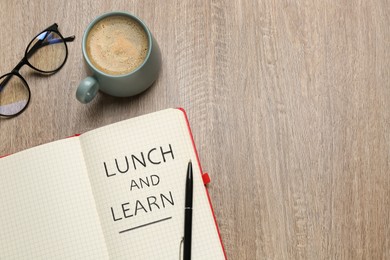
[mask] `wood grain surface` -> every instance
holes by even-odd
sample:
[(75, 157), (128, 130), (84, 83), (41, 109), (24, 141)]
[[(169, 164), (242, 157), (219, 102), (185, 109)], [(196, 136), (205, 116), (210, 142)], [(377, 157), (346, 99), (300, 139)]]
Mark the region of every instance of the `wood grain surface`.
[[(315, 0), (275, 1), (211, 0), (151, 1), (60, 1), (2, 0), (0, 4), (0, 74), (8, 73), (23, 56), (26, 46), (34, 35), (56, 21), (63, 36), (76, 35), (76, 40), (69, 44), (69, 58), (63, 69), (51, 76), (41, 76), (25, 66), (21, 72), (31, 86), (32, 98), (29, 108), (20, 116), (11, 120), (0, 119), (0, 154), (14, 153), (31, 147), (122, 120), (169, 107), (182, 107), (187, 110), (204, 170), (208, 171), (212, 179), (209, 189), (228, 259), (390, 259), (390, 2), (386, 0), (326, 1)], [(80, 104), (74, 97), (79, 81), (87, 75), (81, 52), (81, 41), (84, 29), (92, 19), (102, 13), (113, 10), (124, 10), (135, 14), (145, 21), (155, 36), (162, 50), (163, 68), (158, 80), (148, 91), (136, 97), (120, 99), (101, 94), (89, 105)]]

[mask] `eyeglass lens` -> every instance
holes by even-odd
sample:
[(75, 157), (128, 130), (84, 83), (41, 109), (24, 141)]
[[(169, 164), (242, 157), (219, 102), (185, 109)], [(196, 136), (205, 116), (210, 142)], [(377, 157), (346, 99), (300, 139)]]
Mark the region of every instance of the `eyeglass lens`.
[(27, 59), (31, 66), (39, 70), (46, 72), (52, 72), (60, 68), (64, 63), (67, 55), (67, 51), (65, 43), (58, 33), (51, 31), (45, 31), (37, 36), (30, 44), (27, 49), (26, 55)]
[(25, 108), (28, 103), (29, 98), (30, 94), (27, 86), (24, 80), (22, 80), (19, 76), (12, 74), (6, 74), (0, 78), (0, 115), (7, 116), (11, 116), (17, 114)]

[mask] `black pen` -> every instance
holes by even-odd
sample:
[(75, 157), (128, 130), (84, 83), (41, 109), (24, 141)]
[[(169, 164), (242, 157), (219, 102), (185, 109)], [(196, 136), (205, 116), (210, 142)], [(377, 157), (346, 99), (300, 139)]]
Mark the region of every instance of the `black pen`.
[(191, 251), (192, 229), (192, 216), (193, 194), (193, 175), (192, 164), (191, 159), (188, 164), (187, 173), (186, 184), (185, 211), (184, 233), (184, 247), (183, 260), (190, 260), (191, 258)]

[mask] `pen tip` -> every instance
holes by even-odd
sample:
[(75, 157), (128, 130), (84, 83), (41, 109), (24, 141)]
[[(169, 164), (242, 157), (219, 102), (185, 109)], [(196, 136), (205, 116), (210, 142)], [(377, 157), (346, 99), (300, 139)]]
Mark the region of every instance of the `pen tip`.
[(190, 158), (189, 163), (192, 163), (191, 159)]

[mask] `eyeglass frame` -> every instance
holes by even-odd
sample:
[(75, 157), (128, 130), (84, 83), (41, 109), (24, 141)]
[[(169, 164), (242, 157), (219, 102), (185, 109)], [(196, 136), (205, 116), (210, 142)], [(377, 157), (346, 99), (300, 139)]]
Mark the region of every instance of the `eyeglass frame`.
[[(64, 38), (58, 29), (58, 25), (59, 24), (55, 23), (36, 35), (29, 43), (26, 48), (24, 56), (14, 68), (10, 72), (5, 74), (0, 77), (0, 79), (7, 77), (0, 83), (0, 94), (4, 87), (2, 86), (5, 81), (5, 85), (10, 80), (11, 76), (15, 76), (19, 77), (22, 81), (26, 88), (28, 93), (28, 97), (27, 102), (23, 109), (16, 113), (12, 115), (6, 115), (0, 114), (0, 117), (8, 118), (12, 118), (18, 116), (26, 110), (29, 105), (31, 97), (31, 91), (29, 86), (27, 82), (24, 78), (19, 72), (21, 68), (25, 65), (29, 66), (32, 69), (44, 74), (53, 74), (59, 71), (65, 64), (67, 60), (68, 56), (68, 48), (66, 42), (70, 42), (74, 41), (75, 35)], [(64, 60), (60, 66), (54, 70), (49, 71), (45, 71), (37, 68), (31, 64), (28, 60), (35, 51), (39, 49), (39, 48), (34, 49), (34, 46), (38, 46), (36, 45), (32, 46), (30, 50), (29, 49), (30, 45), (44, 32), (53, 32), (57, 34), (65, 45), (65, 51), (66, 51)], [(43, 45), (42, 47), (47, 45)]]

